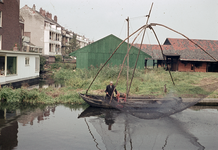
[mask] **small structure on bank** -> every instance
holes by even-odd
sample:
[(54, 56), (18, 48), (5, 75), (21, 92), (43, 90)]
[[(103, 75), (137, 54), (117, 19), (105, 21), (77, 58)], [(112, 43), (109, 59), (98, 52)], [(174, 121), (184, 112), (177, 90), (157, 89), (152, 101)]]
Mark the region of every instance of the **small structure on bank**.
[[(163, 50), (163, 53), (166, 59), (168, 67), (172, 71), (177, 71), (196, 72), (218, 72), (218, 64), (216, 61), (194, 44), (189, 41), (190, 40), (185, 39), (181, 39), (167, 38), (162, 46)], [(153, 59), (149, 58), (145, 61), (146, 63), (146, 67), (153, 66), (160, 67), (164, 67), (165, 65), (163, 57), (161, 53), (159, 45), (151, 45), (145, 44), (143, 45), (142, 46), (142, 51), (149, 54), (152, 58)], [(191, 40), (193, 41), (200, 46), (205, 49), (207, 53), (208, 53), (217, 59), (218, 59), (218, 41), (212, 40)], [(135, 44), (136, 48), (140, 46), (140, 44)]]
[[(72, 56), (76, 57), (76, 62), (77, 68), (84, 68), (88, 69), (90, 66), (99, 67), (100, 65), (105, 63), (105, 62), (111, 55), (117, 47), (122, 41), (122, 40), (112, 34), (99, 40), (93, 43), (74, 52), (70, 53), (70, 56)], [(113, 56), (108, 63), (109, 65), (113, 66), (117, 66), (121, 65), (125, 56), (127, 52), (127, 47), (128, 43), (124, 42)], [(139, 49), (133, 46), (130, 51), (129, 56), (129, 63), (130, 69), (134, 67)], [(138, 60), (137, 67), (138, 68), (144, 68), (145, 60), (145, 58), (151, 58), (151, 56), (146, 53), (142, 51), (141, 52)]]
[(3, 85), (11, 84), (21, 82), (25, 82), (39, 78), (40, 66), (40, 56), (39, 58), (40, 53), (33, 53), (27, 52), (13, 51), (1, 50), (0, 53), (0, 84)]

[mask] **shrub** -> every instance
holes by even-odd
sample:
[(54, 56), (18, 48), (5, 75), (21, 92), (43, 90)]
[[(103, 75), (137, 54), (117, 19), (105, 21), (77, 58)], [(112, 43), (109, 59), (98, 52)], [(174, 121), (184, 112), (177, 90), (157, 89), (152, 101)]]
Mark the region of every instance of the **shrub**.
[(42, 56), (40, 56), (40, 71), (44, 71), (44, 66), (46, 63), (46, 58)]
[(62, 56), (60, 55), (56, 55), (55, 58), (55, 62), (62, 62)]

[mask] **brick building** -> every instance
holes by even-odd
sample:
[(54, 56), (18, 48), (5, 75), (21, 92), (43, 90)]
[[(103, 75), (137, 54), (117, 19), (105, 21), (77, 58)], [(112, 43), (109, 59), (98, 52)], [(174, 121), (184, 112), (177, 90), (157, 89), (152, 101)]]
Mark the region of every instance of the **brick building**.
[[(168, 69), (169, 67), (171, 71), (176, 71), (197, 72), (218, 72), (218, 63), (211, 57), (198, 47), (196, 46), (188, 40), (186, 39), (179, 39), (167, 38), (162, 46), (164, 55), (167, 61)], [(164, 61), (159, 45), (150, 45), (146, 44), (142, 45), (142, 51), (143, 51), (153, 57), (150, 59), (145, 60), (146, 68), (150, 63), (154, 66), (160, 67), (164, 67), (165, 65)], [(218, 60), (218, 41), (212, 40), (191, 40), (193, 41), (204, 49), (208, 53), (214, 57)], [(137, 44), (134, 46), (138, 47), (141, 45)]]
[(19, 14), (20, 0), (0, 0), (0, 49), (3, 50), (12, 50), (16, 43), (19, 51), (20, 49), (21, 51), (22, 43), (22, 33), (21, 35), (22, 29), (19, 27), (22, 26), (19, 21)]

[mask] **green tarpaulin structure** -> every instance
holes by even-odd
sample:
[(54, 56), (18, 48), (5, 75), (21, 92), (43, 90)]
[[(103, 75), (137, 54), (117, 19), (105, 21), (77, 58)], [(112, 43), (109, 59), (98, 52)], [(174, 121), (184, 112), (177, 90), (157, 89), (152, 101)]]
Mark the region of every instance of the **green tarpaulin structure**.
[[(98, 67), (102, 64), (104, 64), (114, 51), (117, 47), (122, 41), (122, 40), (112, 34), (108, 36), (97, 41), (78, 50), (69, 54), (71, 56), (77, 57), (76, 58), (76, 66), (81, 69), (84, 68), (88, 69), (91, 66)], [(127, 52), (127, 44), (128, 43), (124, 42), (113, 56), (108, 63), (109, 65), (113, 66), (117, 66), (121, 65), (125, 56)], [(129, 54), (129, 64), (130, 68), (134, 68), (135, 63), (137, 58), (138, 52), (139, 49), (135, 47), (132, 47)], [(151, 58), (151, 56), (141, 51), (140, 54), (137, 65), (137, 68), (141, 68), (140, 69), (144, 68), (145, 64), (145, 58)]]

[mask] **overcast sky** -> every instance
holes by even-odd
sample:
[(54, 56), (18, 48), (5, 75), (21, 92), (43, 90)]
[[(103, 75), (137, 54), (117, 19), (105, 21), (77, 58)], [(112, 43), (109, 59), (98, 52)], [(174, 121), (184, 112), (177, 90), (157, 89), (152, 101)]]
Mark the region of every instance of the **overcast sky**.
[[(153, 1), (154, 3), (149, 23), (158, 23), (163, 24), (180, 32), (192, 39), (197, 39), (218, 40), (218, 0), (21, 0), (20, 7), (27, 5), (31, 8), (35, 3), (37, 11), (41, 8), (52, 13), (52, 17), (57, 14), (59, 24), (67, 29), (84, 36), (92, 40), (96, 41), (110, 34), (113, 34), (122, 39), (126, 38), (127, 34), (127, 24), (125, 20), (129, 15), (130, 21), (130, 34), (146, 23), (146, 19), (145, 15), (147, 15)], [(163, 43), (166, 38), (184, 38), (162, 27), (154, 27), (161, 43)], [(147, 30), (147, 32), (144, 43), (151, 44), (158, 44), (150, 30)], [(137, 40), (138, 44), (141, 40)]]

